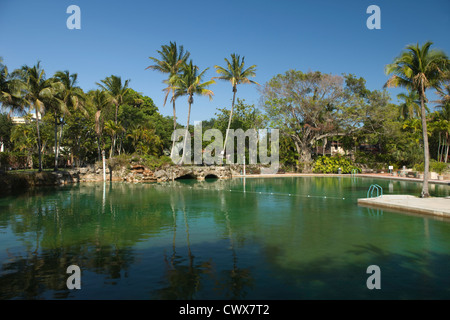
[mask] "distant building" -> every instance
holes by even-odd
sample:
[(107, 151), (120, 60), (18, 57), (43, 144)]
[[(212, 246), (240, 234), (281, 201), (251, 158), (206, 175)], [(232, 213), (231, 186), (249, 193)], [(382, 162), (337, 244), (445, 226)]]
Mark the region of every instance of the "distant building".
[[(21, 117), (15, 116), (17, 117), (11, 117), (11, 120), (13, 124), (25, 124), (26, 122), (26, 121), (25, 117)], [(35, 121), (36, 119), (36, 114), (34, 113), (30, 113), (31, 117), (31, 121)], [(42, 114), (38, 113), (39, 120), (41, 120), (41, 115)]]
[(326, 146), (316, 146), (314, 152), (318, 155), (328, 155), (332, 156), (337, 155), (344, 155), (348, 154), (348, 151), (344, 150), (344, 149), (339, 141), (330, 141), (332, 142), (328, 142)]

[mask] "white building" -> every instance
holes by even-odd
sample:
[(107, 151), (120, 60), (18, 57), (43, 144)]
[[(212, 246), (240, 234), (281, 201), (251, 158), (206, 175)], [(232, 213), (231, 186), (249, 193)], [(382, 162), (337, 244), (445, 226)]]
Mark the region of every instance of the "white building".
[[(15, 116), (17, 117), (11, 117), (11, 122), (12, 120), (13, 124), (25, 124), (26, 122), (25, 117), (21, 117)], [(36, 119), (36, 113), (30, 113), (31, 117), (31, 121), (35, 121)], [(41, 120), (41, 115), (39, 112), (38, 115), (39, 120)]]

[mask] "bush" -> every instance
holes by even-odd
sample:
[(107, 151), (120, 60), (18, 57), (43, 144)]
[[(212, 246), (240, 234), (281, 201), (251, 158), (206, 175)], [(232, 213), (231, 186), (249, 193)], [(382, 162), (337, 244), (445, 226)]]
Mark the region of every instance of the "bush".
[(53, 168), (55, 164), (55, 155), (53, 154), (44, 154), (42, 157), (42, 164), (43, 168)]
[(442, 173), (448, 170), (448, 163), (433, 161), (431, 161), (430, 166), (430, 171), (432, 171), (436, 172), (440, 175), (442, 175)]
[(315, 162), (313, 172), (320, 173), (318, 172), (325, 173), (337, 173), (339, 168), (341, 168), (342, 173), (351, 173), (355, 168), (360, 173), (360, 169), (355, 166), (350, 159), (340, 156), (334, 156), (330, 157), (326, 156), (320, 156)]
[[(439, 174), (440, 175), (449, 169), (449, 164), (447, 163), (439, 162), (435, 160), (431, 160), (430, 163), (430, 172), (435, 172)], [(421, 163), (415, 164), (413, 168), (416, 171), (420, 172), (424, 172), (424, 164), (423, 162)]]
[[(150, 169), (150, 170), (154, 170), (161, 167), (165, 165), (171, 165), (172, 161), (170, 157), (166, 156), (156, 157), (157, 156), (147, 155), (139, 156), (135, 154), (133, 155), (126, 154), (122, 154), (106, 160), (107, 166), (113, 170), (116, 170), (120, 168), (126, 168), (131, 169), (131, 164), (135, 165), (139, 164), (144, 166)], [(99, 162), (99, 166), (101, 167), (101, 162)]]
[(424, 163), (422, 162), (423, 163), (418, 163), (414, 164), (413, 169), (414, 171), (423, 172), (424, 172)]
[(142, 163), (143, 165), (151, 170), (154, 170), (164, 166), (173, 164), (172, 159), (168, 156), (164, 156), (158, 157), (149, 155), (145, 155), (142, 159)]
[(22, 152), (1, 152), (0, 155), (0, 168), (4, 168), (21, 169), (26, 168), (27, 164), (27, 154), (26, 154)]
[(111, 170), (115, 170), (122, 167), (127, 167), (130, 163), (132, 156), (127, 154), (120, 154), (122, 155), (115, 156), (106, 160), (106, 164)]

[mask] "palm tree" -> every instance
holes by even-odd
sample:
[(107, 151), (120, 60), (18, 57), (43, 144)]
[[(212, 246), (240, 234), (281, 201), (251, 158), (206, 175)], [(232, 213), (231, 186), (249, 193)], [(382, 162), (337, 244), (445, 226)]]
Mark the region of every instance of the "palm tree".
[[(64, 121), (64, 116), (70, 113), (69, 109), (74, 110), (80, 110), (87, 116), (87, 111), (83, 108), (84, 102), (84, 95), (83, 91), (80, 87), (76, 85), (77, 81), (78, 73), (71, 74), (66, 70), (64, 71), (57, 71), (54, 76), (55, 79), (63, 85), (60, 94), (60, 98), (64, 104), (65, 107), (54, 110), (55, 122), (55, 171), (59, 170), (58, 169), (58, 164), (59, 152), (57, 132), (57, 126), (61, 124), (60, 137), (61, 141), (62, 136)], [(62, 119), (61, 119), (59, 115), (62, 115)]]
[(208, 96), (212, 101), (213, 91), (205, 88), (216, 82), (212, 80), (202, 83), (201, 83), (205, 73), (208, 69), (208, 68), (204, 70), (200, 73), (198, 73), (198, 68), (191, 60), (188, 64), (184, 65), (182, 69), (183, 73), (180, 77), (178, 77), (174, 85), (175, 92), (173, 98), (173, 100), (180, 96), (187, 95), (188, 97), (188, 106), (189, 104), (187, 123), (185, 136), (183, 150), (183, 156), (181, 160), (182, 164), (184, 162), (186, 153), (185, 153), (188, 134), (190, 117), (191, 107), (194, 101), (193, 96), (195, 94), (199, 95)]
[[(155, 64), (145, 68), (157, 71), (168, 74), (168, 78), (164, 81), (168, 86), (167, 88), (163, 89), (166, 93), (164, 101), (165, 106), (167, 99), (170, 92), (172, 92), (173, 116), (173, 121), (174, 133), (177, 126), (176, 115), (175, 100), (175, 85), (176, 79), (179, 74), (182, 67), (186, 62), (190, 55), (188, 51), (185, 52), (183, 46), (177, 46), (176, 42), (170, 42), (170, 45), (162, 45), (161, 50), (156, 51), (160, 54), (160, 59), (149, 57)], [(171, 158), (174, 151), (175, 140), (172, 141)]]
[(54, 154), (55, 156), (54, 171), (58, 171), (58, 143), (57, 130), (60, 123), (59, 118), (60, 120), (60, 115), (64, 115), (69, 113), (67, 106), (63, 99), (63, 94), (64, 86), (62, 82), (59, 82), (56, 78), (52, 78), (51, 81), (52, 81), (54, 90), (53, 90), (52, 94), (43, 99), (45, 105), (48, 112), (53, 113), (54, 119), (54, 131), (55, 149)]
[(424, 177), (421, 197), (429, 197), (428, 184), (428, 177), (430, 157), (427, 131), (426, 112), (425, 103), (428, 102), (426, 95), (426, 89), (439, 87), (445, 77), (445, 73), (449, 67), (449, 60), (445, 53), (439, 50), (434, 49), (430, 49), (432, 42), (427, 42), (423, 45), (408, 45), (405, 50), (395, 59), (393, 63), (386, 66), (386, 74), (391, 75), (384, 87), (405, 87), (418, 93), (421, 107), (421, 112), (422, 130), (424, 154)]
[(89, 92), (87, 97), (88, 97), (87, 103), (93, 107), (96, 111), (95, 116), (95, 130), (97, 138), (98, 158), (99, 162), (101, 159), (101, 150), (103, 145), (102, 140), (103, 122), (102, 113), (110, 104), (110, 100), (106, 92), (101, 90), (95, 90)]
[(23, 83), (12, 74), (8, 72), (7, 66), (3, 64), (3, 60), (0, 56), (0, 102), (3, 107), (11, 107), (11, 112), (15, 109), (23, 109), (24, 105), (24, 102), (21, 98), (21, 91), (23, 88)]
[(20, 124), (13, 126), (10, 139), (14, 144), (14, 148), (21, 151), (25, 150), (27, 154), (26, 166), (32, 169), (33, 167), (33, 149), (35, 145), (35, 136), (33, 128), (31, 124), (30, 125), (31, 119), (31, 115), (29, 114), (24, 116), (25, 120), (25, 124)]
[[(125, 80), (123, 84), (122, 83), (121, 77), (112, 75), (102, 80), (101, 79), (101, 83), (97, 83), (101, 88), (107, 92), (111, 103), (115, 104), (115, 124), (118, 125), (118, 110), (121, 105), (125, 103), (127, 98), (127, 94), (130, 89), (128, 86), (130, 80)], [(113, 138), (112, 157), (114, 154), (114, 150), (116, 142), (116, 135)]]
[(131, 133), (128, 134), (127, 137), (132, 139), (132, 143), (135, 148), (135, 152), (139, 154), (148, 154), (157, 156), (162, 150), (162, 143), (159, 137), (155, 133), (155, 128), (149, 128), (144, 125), (139, 124), (131, 129)]
[(441, 116), (445, 119), (449, 121), (450, 121), (450, 84), (446, 84), (442, 87), (444, 88), (439, 88), (438, 92), (437, 92), (440, 98), (439, 100), (433, 101), (439, 104), (435, 107), (441, 109), (440, 112)]
[(25, 88), (24, 91), (24, 97), (25, 103), (35, 110), (36, 120), (37, 138), (39, 161), (39, 172), (42, 171), (42, 159), (41, 140), (39, 128), (39, 120), (40, 116), (45, 110), (44, 99), (48, 99), (53, 96), (58, 85), (50, 79), (46, 79), (45, 72), (41, 67), (39, 60), (36, 65), (32, 67), (25, 65), (20, 69), (14, 72), (21, 78), (21, 80)]
[[(439, 136), (438, 159), (439, 162), (443, 157), (445, 164), (448, 160), (449, 149), (450, 143), (450, 84), (445, 84), (443, 87), (438, 89), (438, 95), (440, 99), (433, 101), (439, 104), (435, 107), (441, 109), (437, 112), (438, 118), (438, 124), (440, 127)], [(445, 134), (444, 135), (442, 146), (444, 150), (440, 154), (441, 144), (441, 133)]]
[(217, 73), (222, 76), (212, 78), (228, 81), (230, 81), (232, 86), (233, 96), (231, 109), (226, 133), (222, 155), (223, 157), (225, 150), (233, 114), (233, 111), (237, 89), (237, 85), (242, 84), (246, 84), (250, 83), (259, 85), (258, 83), (249, 79), (249, 77), (254, 77), (256, 70), (256, 65), (253, 65), (245, 69), (245, 57), (240, 58), (240, 56), (235, 54), (231, 54), (231, 62), (226, 58), (224, 59), (226, 63), (226, 67), (215, 66)]
[[(113, 140), (119, 132), (120, 133), (121, 133), (125, 131), (123, 127), (119, 124), (117, 124), (113, 121), (112, 120), (108, 120), (105, 124), (104, 127), (104, 131), (111, 136), (111, 140)], [(114, 153), (113, 152), (114, 145), (112, 141), (111, 143), (110, 158), (112, 157)]]
[[(414, 118), (420, 118), (420, 108), (419, 103), (420, 105), (419, 97), (418, 93), (415, 91), (408, 91), (408, 94), (402, 93), (398, 94), (396, 98), (403, 100), (403, 101), (399, 106), (399, 112), (401, 117), (405, 120), (411, 119)], [(427, 112), (429, 111), (427, 108)]]

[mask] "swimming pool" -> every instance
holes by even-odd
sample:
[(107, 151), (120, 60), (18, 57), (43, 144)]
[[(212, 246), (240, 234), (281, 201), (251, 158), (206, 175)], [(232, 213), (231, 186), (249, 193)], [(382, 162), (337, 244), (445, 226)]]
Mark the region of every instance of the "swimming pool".
[[(86, 183), (56, 188), (43, 188), (0, 198), (0, 299), (289, 299), (450, 299), (450, 222), (441, 219), (359, 207), (356, 199), (365, 197), (370, 184), (376, 183), (382, 186), (385, 194), (419, 194), (422, 186), (418, 183), (344, 176), (340, 177), (300, 177), (262, 178), (201, 181), (187, 180), (164, 183), (135, 184), (123, 183)], [(81, 273), (81, 290), (67, 289), (67, 268), (71, 265), (79, 266)], [(380, 266), (381, 289), (368, 290), (367, 283), (369, 265)], [(450, 196), (450, 187), (431, 184), (430, 191), (433, 196)]]

